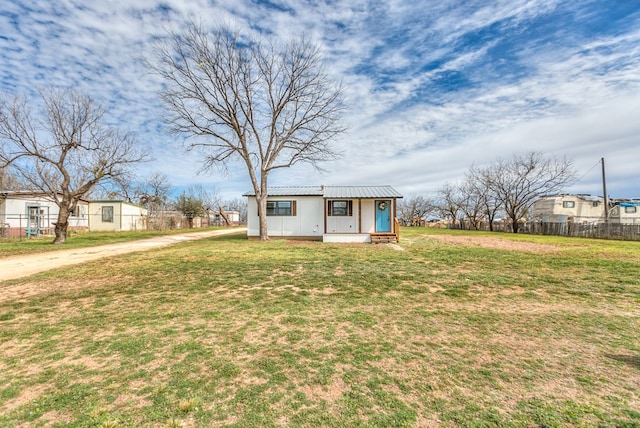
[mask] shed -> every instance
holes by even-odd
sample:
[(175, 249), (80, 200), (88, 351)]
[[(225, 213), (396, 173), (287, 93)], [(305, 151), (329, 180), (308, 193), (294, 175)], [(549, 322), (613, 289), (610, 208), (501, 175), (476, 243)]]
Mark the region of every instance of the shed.
[(147, 219), (148, 213), (146, 208), (126, 201), (118, 200), (104, 200), (100, 201), (91, 201), (89, 204), (89, 224), (88, 226), (90, 231), (126, 231), (145, 230), (147, 227)]

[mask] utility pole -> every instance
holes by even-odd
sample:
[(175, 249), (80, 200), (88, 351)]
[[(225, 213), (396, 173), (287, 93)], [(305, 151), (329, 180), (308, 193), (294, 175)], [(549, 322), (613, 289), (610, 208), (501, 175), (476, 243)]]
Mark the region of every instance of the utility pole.
[(602, 170), (602, 181), (603, 187), (604, 205), (605, 223), (609, 222), (608, 221), (608, 199), (606, 187), (605, 168), (605, 164), (604, 157), (601, 158)]

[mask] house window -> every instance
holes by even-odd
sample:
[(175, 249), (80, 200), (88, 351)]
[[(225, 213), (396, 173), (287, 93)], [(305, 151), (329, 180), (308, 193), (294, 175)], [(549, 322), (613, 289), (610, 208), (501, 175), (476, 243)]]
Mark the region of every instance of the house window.
[(563, 208), (574, 208), (575, 206), (575, 201), (563, 201)]
[(599, 206), (599, 202), (598, 201), (594, 201), (593, 203), (592, 201), (592, 207), (597, 207)]
[(267, 216), (296, 216), (296, 201), (267, 201)]
[(82, 206), (76, 206), (75, 209), (71, 210), (70, 212), (70, 216), (73, 217), (82, 217), (83, 215), (83, 211), (81, 207)]
[(352, 216), (352, 200), (335, 200), (333, 201), (328, 201), (328, 216)]
[(636, 213), (637, 211), (637, 207), (635, 206), (626, 206), (625, 209), (625, 213), (630, 214)]
[(113, 223), (113, 206), (103, 206), (102, 209), (102, 222), (107, 223)]

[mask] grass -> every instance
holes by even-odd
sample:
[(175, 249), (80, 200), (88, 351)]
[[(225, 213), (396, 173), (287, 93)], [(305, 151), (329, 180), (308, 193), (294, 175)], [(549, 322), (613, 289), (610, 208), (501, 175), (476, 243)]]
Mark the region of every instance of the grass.
[(52, 245), (53, 235), (49, 236), (46, 235), (34, 238), (0, 238), (0, 258), (10, 256), (31, 254), (38, 252), (44, 252), (80, 248), (84, 248), (98, 245), (119, 243), (165, 235), (189, 233), (192, 232), (200, 232), (219, 229), (218, 227), (209, 227), (211, 228), (160, 230), (149, 230), (125, 232), (102, 232), (70, 231), (70, 232), (64, 245)]
[(640, 427), (640, 247), (637, 243), (428, 230), (407, 228), (399, 246), (274, 241), (259, 243), (235, 235), (191, 242), (152, 251), (113, 258), (0, 283), (0, 426), (110, 426), (364, 427), (412, 426), (475, 427), (502, 426), (542, 427), (587, 426)]

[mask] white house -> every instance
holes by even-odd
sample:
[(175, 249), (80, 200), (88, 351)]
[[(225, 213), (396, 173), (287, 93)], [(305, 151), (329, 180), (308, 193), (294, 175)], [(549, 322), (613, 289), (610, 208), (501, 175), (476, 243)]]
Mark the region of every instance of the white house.
[[(273, 238), (320, 240), (326, 242), (394, 242), (398, 240), (398, 224), (396, 220), (396, 201), (403, 196), (390, 186), (293, 186), (268, 188), (267, 217), (268, 237)], [(248, 197), (247, 233), (249, 239), (259, 239), (259, 222), (257, 202), (254, 191), (243, 194)]]
[(609, 209), (609, 219), (611, 223), (628, 224), (640, 225), (640, 199), (617, 199), (613, 201), (614, 206)]
[[(58, 217), (59, 207), (51, 196), (42, 192), (26, 191), (0, 191), (0, 236), (14, 237), (21, 236), (33, 236), (53, 234), (53, 230)], [(81, 199), (69, 219), (69, 230), (88, 230), (88, 200)]]
[(148, 213), (146, 208), (129, 202), (118, 200), (103, 200), (101, 201), (91, 201), (89, 204), (88, 227), (90, 231), (128, 231), (143, 230), (147, 229), (147, 217)]
[(599, 196), (594, 196), (582, 194), (570, 195), (572, 194), (563, 194), (561, 195), (555, 195), (545, 196), (535, 201), (532, 205), (531, 214), (533, 218), (544, 223), (576, 223), (593, 224), (605, 221), (605, 212), (604, 199)]

